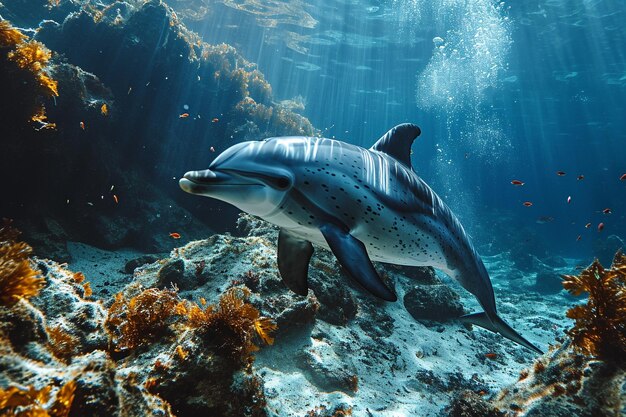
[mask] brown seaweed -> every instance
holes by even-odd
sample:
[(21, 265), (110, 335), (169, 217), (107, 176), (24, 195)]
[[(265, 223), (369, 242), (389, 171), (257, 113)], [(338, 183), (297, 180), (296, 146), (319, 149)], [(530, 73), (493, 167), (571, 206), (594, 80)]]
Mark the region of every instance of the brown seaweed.
[(5, 220), (4, 224), (0, 229), (0, 304), (10, 307), (16, 303), (22, 298), (27, 299), (31, 297), (36, 296), (45, 285), (45, 279), (40, 276), (40, 272), (32, 268), (29, 258), (32, 252), (32, 248), (24, 242), (20, 242), (16, 241), (19, 232), (10, 225), (10, 221)]
[(573, 346), (582, 353), (607, 361), (626, 364), (626, 257), (620, 250), (614, 258), (611, 268), (605, 269), (597, 259), (578, 275), (563, 275), (563, 287), (575, 296), (579, 296), (585, 292), (589, 294), (587, 303), (583, 305), (578, 305), (568, 310), (567, 317), (575, 320), (575, 324), (567, 333), (571, 337)]

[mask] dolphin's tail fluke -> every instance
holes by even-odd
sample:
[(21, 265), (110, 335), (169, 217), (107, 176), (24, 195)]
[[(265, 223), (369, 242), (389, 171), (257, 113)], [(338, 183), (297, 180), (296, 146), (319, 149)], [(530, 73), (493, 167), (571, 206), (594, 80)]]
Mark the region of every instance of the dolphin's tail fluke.
[(473, 324), (499, 334), (521, 345), (538, 353), (543, 354), (542, 351), (523, 337), (512, 328), (502, 319), (495, 313), (491, 318), (484, 312), (480, 313), (476, 313), (465, 315), (459, 318), (459, 320), (465, 323)]

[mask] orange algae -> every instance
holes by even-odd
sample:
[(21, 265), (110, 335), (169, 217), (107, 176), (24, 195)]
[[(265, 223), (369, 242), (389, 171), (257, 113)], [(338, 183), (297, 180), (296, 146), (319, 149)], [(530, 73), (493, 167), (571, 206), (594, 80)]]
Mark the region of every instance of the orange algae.
[(0, 229), (0, 304), (10, 307), (16, 303), (22, 298), (27, 299), (31, 297), (36, 296), (45, 285), (45, 279), (41, 277), (39, 272), (31, 267), (31, 263), (28, 257), (32, 254), (32, 249), (28, 244), (16, 241), (19, 232), (10, 225), (10, 221), (5, 220), (4, 224)]
[(582, 353), (607, 361), (626, 364), (626, 256), (619, 250), (614, 258), (611, 268), (605, 269), (597, 259), (577, 276), (573, 275), (563, 275), (563, 287), (572, 294), (578, 296), (585, 292), (590, 294), (586, 304), (576, 306), (568, 310), (567, 317), (575, 320), (575, 324), (567, 333), (571, 337), (573, 346)]
[(133, 349), (155, 340), (166, 332), (170, 323), (169, 319), (175, 312), (179, 300), (175, 290), (161, 290), (154, 288), (145, 290), (136, 296), (127, 300), (122, 293), (117, 294), (115, 301), (109, 309), (106, 326), (110, 333), (117, 351)]
[(0, 48), (14, 47), (16, 45), (24, 42), (27, 36), (23, 34), (17, 29), (11, 26), (11, 24), (6, 20), (0, 20)]
[(220, 352), (245, 362), (252, 360), (251, 353), (259, 349), (254, 343), (254, 335), (257, 334), (266, 344), (272, 344), (274, 340), (269, 334), (278, 328), (271, 319), (260, 316), (260, 312), (253, 305), (246, 302), (249, 293), (246, 289), (232, 288), (223, 294), (217, 305), (210, 305), (203, 309), (196, 304), (190, 303), (180, 303), (177, 308), (178, 312), (186, 316), (188, 325), (206, 336), (209, 341), (214, 342)]
[(55, 357), (64, 360), (68, 360), (77, 353), (80, 343), (78, 338), (68, 333), (60, 326), (56, 326), (54, 327), (47, 327), (46, 331), (49, 340), (48, 347)]
[(20, 417), (68, 417), (74, 397), (76, 385), (75, 381), (70, 381), (60, 388), (53, 403), (48, 406), (51, 396), (51, 385), (38, 390), (31, 386), (26, 389), (22, 389), (12, 386), (5, 389), (0, 389), (0, 415), (4, 416), (8, 415)]
[(44, 93), (51, 96), (58, 96), (57, 82), (51, 78), (44, 70), (51, 58), (51, 51), (46, 48), (43, 44), (37, 41), (30, 41), (17, 44), (15, 49), (8, 54), (9, 60), (14, 61), (21, 69), (30, 71), (38, 81)]

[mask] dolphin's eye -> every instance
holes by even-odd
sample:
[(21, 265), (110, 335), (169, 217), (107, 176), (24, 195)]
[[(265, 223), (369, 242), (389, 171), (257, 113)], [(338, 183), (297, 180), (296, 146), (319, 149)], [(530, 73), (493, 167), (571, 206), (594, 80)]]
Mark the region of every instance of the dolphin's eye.
[(285, 190), (286, 189), (290, 186), (290, 182), (289, 178), (285, 177), (278, 177), (274, 182), (277, 188), (281, 190)]

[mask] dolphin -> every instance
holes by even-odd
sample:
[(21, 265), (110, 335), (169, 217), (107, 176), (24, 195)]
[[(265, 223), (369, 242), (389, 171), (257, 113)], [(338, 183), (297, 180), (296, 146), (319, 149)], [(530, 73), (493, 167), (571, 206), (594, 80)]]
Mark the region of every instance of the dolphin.
[(306, 295), (308, 267), (315, 245), (329, 249), (352, 278), (373, 295), (388, 301), (397, 301), (397, 296), (384, 282), (373, 267), (372, 261), (412, 266), (432, 266), (446, 273), (476, 297), (484, 311), (460, 317), (461, 321), (474, 324), (499, 334), (531, 350), (543, 353), (513, 329), (497, 314), (494, 292), (487, 270), (457, 218), (443, 201), (412, 169), (410, 157), (412, 143), (422, 132), (417, 125), (405, 123), (392, 128), (369, 149), (336, 140), (318, 137), (286, 136), (235, 144), (216, 157), (208, 169), (188, 172), (178, 182), (183, 191), (222, 200), (280, 227), (277, 256), (280, 275), (288, 288), (299, 295)]

